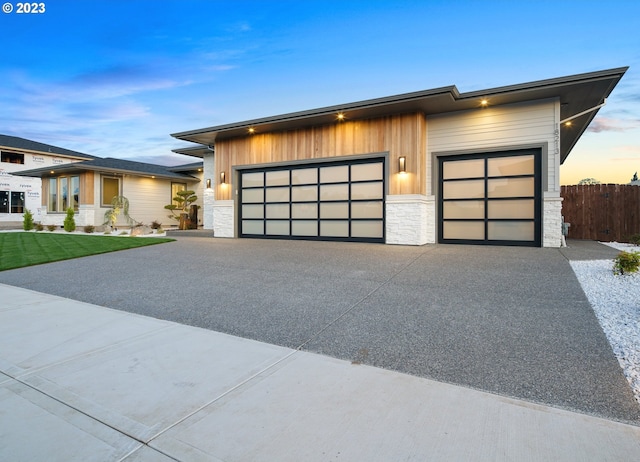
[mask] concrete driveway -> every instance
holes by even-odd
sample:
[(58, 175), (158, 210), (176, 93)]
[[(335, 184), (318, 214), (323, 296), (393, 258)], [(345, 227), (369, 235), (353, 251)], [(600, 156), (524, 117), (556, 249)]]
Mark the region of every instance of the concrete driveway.
[[(0, 282), (100, 305), (347, 360), (640, 425), (640, 409), (579, 284), (566, 258), (585, 258), (580, 248), (572, 250), (440, 245), (413, 247), (344, 243), (216, 239), (180, 236), (176, 242), (167, 244), (2, 272)], [(597, 249), (596, 254), (607, 254), (607, 249)]]

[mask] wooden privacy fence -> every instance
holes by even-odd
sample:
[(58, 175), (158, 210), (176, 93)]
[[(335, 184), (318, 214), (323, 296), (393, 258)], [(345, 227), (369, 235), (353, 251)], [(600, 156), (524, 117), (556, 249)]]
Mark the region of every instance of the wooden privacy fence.
[(640, 186), (632, 185), (608, 184), (597, 184), (595, 185), (579, 185), (561, 186), (561, 197), (563, 197), (562, 212), (565, 222), (572, 224), (568, 231), (568, 238), (607, 241), (627, 242), (630, 235), (640, 233)]

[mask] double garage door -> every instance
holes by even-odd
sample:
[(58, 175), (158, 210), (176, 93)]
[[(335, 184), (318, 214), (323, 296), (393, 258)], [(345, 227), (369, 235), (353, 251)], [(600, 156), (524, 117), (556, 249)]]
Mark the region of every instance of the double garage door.
[(377, 242), (384, 242), (384, 201), (385, 187), (384, 158), (345, 161), (243, 170), (239, 171), (239, 199), (240, 203), (239, 220), (241, 237), (281, 238)]
[(476, 155), (439, 157), (440, 178), (439, 187), (439, 243), (454, 243), (541, 246), (541, 209), (540, 198), (541, 184), (540, 150), (520, 150), (500, 153), (485, 153)]

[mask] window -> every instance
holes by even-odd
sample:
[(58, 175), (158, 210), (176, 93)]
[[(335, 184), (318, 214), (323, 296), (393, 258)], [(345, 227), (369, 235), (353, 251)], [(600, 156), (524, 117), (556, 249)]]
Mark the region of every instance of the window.
[(49, 178), (48, 207), (48, 212), (64, 212), (69, 208), (73, 208), (74, 211), (78, 211), (79, 207), (80, 183), (78, 176), (67, 177)]
[(0, 213), (9, 213), (9, 202), (10, 192), (8, 191), (0, 191)]
[(57, 195), (58, 189), (57, 191), (58, 178), (49, 178), (49, 187), (48, 208), (48, 212), (58, 212), (58, 204), (57, 200), (58, 194)]
[(25, 193), (16, 191), (0, 191), (0, 213), (23, 213), (25, 209)]
[(69, 200), (68, 187), (69, 179), (66, 177), (59, 177), (59, 188), (60, 208), (59, 206), (60, 211), (66, 211), (69, 207)]
[(5, 163), (24, 164), (24, 154), (9, 152), (3, 151), (1, 152), (0, 153), (0, 161)]
[(103, 207), (111, 207), (113, 198), (122, 194), (120, 193), (121, 187), (120, 178), (116, 177), (109, 177), (103, 176), (102, 179), (102, 199), (101, 199)]
[(174, 199), (179, 191), (186, 191), (187, 187), (188, 186), (184, 183), (171, 183), (171, 203), (174, 205), (179, 206), (181, 205), (174, 200)]
[(25, 197), (24, 192), (11, 192), (11, 213), (24, 213), (24, 199)]
[(74, 176), (70, 178), (71, 206), (74, 210), (74, 211), (78, 211), (79, 207), (79, 194), (80, 184), (78, 176)]

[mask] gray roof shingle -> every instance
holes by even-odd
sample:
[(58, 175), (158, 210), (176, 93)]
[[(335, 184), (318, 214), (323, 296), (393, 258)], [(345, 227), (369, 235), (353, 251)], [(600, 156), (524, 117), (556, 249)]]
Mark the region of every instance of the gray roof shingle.
[(31, 176), (40, 177), (58, 174), (85, 171), (97, 171), (119, 173), (126, 173), (141, 176), (152, 176), (170, 179), (177, 179), (195, 181), (200, 181), (193, 176), (172, 171), (167, 167), (159, 165), (113, 158), (95, 158), (90, 160), (40, 168), (15, 172), (12, 174), (20, 176)]
[(0, 134), (0, 146), (21, 150), (28, 150), (54, 154), (66, 156), (78, 157), (88, 159), (95, 159), (96, 156), (91, 155), (47, 144), (18, 137)]

